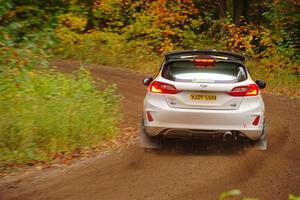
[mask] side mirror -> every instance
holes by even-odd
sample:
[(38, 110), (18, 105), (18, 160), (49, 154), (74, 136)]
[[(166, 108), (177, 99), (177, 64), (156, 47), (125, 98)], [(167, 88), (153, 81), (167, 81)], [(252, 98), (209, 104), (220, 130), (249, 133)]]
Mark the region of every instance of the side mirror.
[(258, 86), (260, 89), (264, 89), (266, 87), (266, 83), (262, 80), (256, 80), (255, 82)]
[(145, 86), (149, 86), (153, 80), (153, 78), (151, 77), (147, 77), (143, 79), (143, 83)]

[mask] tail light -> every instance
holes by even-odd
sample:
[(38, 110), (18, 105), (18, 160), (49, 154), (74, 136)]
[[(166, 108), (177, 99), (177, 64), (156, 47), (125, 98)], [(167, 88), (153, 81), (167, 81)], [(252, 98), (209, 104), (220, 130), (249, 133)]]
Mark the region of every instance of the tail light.
[(250, 85), (240, 86), (234, 87), (231, 91), (227, 92), (226, 93), (232, 96), (254, 96), (258, 95), (259, 91), (258, 86), (255, 84), (248, 84)]
[(259, 122), (260, 118), (259, 114), (258, 116), (255, 116), (257, 117), (253, 120), (252, 125), (257, 126)]
[(176, 94), (180, 92), (181, 92), (181, 90), (177, 90), (175, 86), (167, 83), (165, 83), (158, 81), (153, 81), (150, 86), (150, 91), (153, 93), (171, 94)]

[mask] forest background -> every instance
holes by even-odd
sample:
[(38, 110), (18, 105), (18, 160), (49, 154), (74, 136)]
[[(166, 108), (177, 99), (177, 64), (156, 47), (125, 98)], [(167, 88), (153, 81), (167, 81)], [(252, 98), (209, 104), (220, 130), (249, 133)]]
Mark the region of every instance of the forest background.
[(100, 141), (114, 136), (117, 129), (119, 97), (115, 91), (115, 86), (98, 87), (84, 68), (70, 75), (63, 74), (48, 66), (50, 60), (67, 59), (79, 60), (85, 63), (91, 63), (128, 68), (145, 73), (152, 74), (156, 72), (166, 52), (182, 49), (209, 49), (228, 50), (242, 52), (247, 58), (246, 64), (254, 78), (265, 80), (268, 85), (266, 91), (272, 95), (283, 95), (298, 99), (300, 95), (299, 67), (300, 63), (300, 0), (292, 0), (154, 0), (150, 1), (136, 0), (50, 0), (46, 1), (32, 0), (0, 0), (0, 167), (20, 163), (30, 163), (54, 159), (58, 152), (72, 152), (92, 147)]

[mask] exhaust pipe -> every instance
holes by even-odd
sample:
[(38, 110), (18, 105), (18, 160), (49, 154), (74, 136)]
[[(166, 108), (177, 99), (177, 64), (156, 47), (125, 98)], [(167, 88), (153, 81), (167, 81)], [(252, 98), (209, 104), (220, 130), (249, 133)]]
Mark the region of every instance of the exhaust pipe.
[(231, 132), (232, 131), (228, 131), (224, 133), (223, 138), (224, 141), (232, 141), (237, 139), (236, 135)]

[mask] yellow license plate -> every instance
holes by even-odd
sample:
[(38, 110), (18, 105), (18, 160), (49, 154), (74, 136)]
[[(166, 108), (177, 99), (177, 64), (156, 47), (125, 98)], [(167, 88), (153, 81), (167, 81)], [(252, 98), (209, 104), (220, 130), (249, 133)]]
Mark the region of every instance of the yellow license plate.
[(216, 97), (217, 99), (216, 95), (192, 95), (194, 94), (190, 95), (190, 99), (193, 100), (207, 100), (216, 101)]

